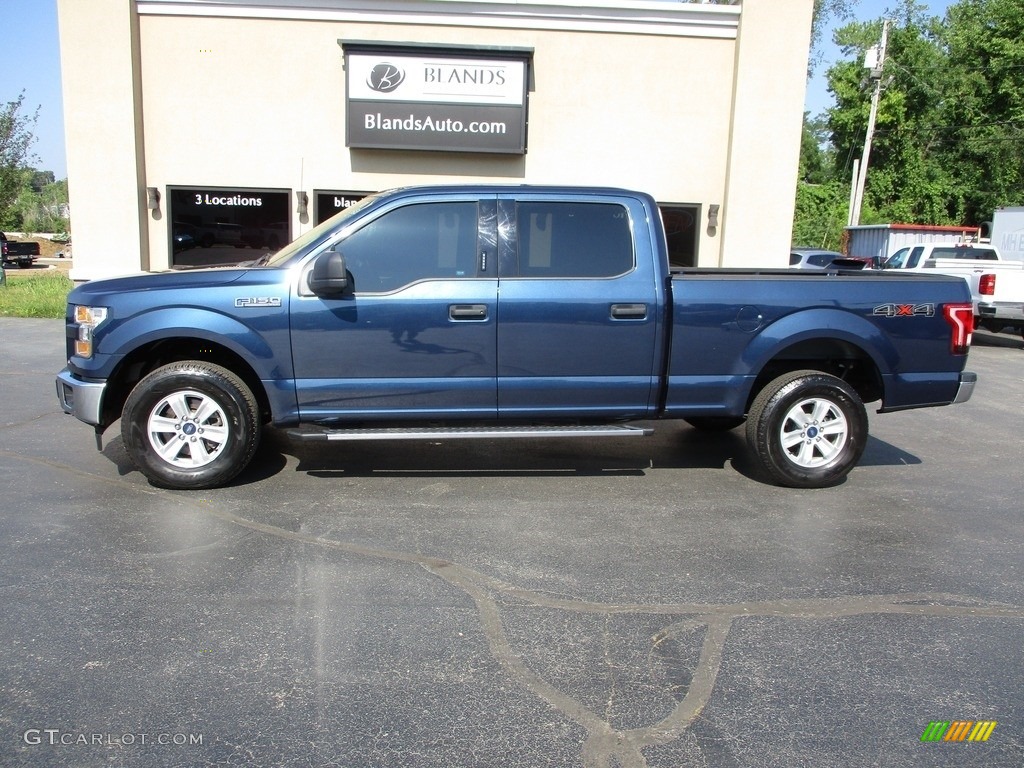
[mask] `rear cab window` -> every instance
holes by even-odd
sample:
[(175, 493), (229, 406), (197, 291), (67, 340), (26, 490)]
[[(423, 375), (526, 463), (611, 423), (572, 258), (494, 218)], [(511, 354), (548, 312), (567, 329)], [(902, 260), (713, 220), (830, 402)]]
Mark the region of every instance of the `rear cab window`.
[(517, 206), (517, 228), (519, 275), (523, 277), (568, 278), (609, 278), (627, 273), (634, 268), (635, 260), (629, 214), (623, 206), (615, 203), (537, 202), (519, 202)]

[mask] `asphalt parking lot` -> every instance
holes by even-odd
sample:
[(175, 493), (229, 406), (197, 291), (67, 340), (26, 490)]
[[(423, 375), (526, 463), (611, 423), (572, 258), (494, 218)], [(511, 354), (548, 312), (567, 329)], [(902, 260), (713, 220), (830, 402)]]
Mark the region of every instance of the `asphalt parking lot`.
[[(575, 442), (362, 443), (355, 447), (299, 446), (271, 434), (251, 467), (228, 489), (191, 493), (155, 490), (129, 464), (115, 428), (97, 452), (91, 429), (59, 411), (52, 380), (64, 361), (62, 321), (0, 319), (0, 599), (0, 766), (455, 766), (650, 768), (781, 766), (1017, 766), (1024, 764), (1024, 482), (1024, 351), (1019, 337), (978, 333), (969, 365), (981, 378), (973, 399), (963, 406), (871, 416), (872, 435), (861, 465), (837, 488), (813, 491), (779, 489), (753, 479), (740, 432), (710, 437), (667, 423), (649, 440)], [(986, 741), (922, 741), (942, 723), (996, 723)]]

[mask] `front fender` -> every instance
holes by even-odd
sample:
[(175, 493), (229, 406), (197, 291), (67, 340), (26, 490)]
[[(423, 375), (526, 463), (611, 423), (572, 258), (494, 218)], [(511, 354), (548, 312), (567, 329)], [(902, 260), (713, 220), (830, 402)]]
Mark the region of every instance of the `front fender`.
[(72, 358), (70, 362), (83, 376), (98, 379), (109, 378), (119, 361), (139, 349), (157, 342), (182, 338), (200, 340), (223, 346), (248, 362), (260, 379), (292, 379), (291, 357), (288, 353), (288, 332), (287, 316), (282, 309), (254, 310), (245, 323), (220, 311), (202, 308), (172, 307), (140, 312), (118, 322), (116, 318), (109, 319), (96, 333), (96, 351), (92, 359)]

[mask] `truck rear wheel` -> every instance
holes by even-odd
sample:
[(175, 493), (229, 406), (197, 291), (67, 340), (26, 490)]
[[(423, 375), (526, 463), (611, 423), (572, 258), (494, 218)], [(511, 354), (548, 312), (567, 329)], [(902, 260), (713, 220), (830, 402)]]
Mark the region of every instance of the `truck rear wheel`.
[(198, 361), (182, 361), (159, 368), (142, 379), (131, 392), (123, 408), (121, 430), (124, 444), (133, 462), (155, 486), (184, 490), (217, 487), (230, 481), (249, 463), (259, 443), (261, 428), (256, 401), (247, 385), (238, 377), (223, 367)]
[(788, 487), (807, 488), (827, 487), (841, 481), (858, 462), (864, 450), (868, 434), (868, 422), (864, 405), (854, 389), (839, 378), (812, 370), (804, 370), (783, 375), (769, 383), (756, 397), (750, 409), (747, 422), (747, 440), (760, 466), (775, 482)]

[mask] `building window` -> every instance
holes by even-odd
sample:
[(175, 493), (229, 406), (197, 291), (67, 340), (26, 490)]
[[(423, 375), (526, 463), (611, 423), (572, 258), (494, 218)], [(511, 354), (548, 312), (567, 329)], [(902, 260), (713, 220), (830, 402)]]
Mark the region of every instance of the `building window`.
[(697, 246), (698, 238), (696, 223), (699, 219), (699, 206), (667, 205), (659, 205), (665, 229), (670, 267), (695, 267), (697, 263)]
[(333, 191), (316, 190), (315, 194), (315, 223), (318, 225), (338, 213), (352, 206), (372, 193), (368, 192)]
[(171, 266), (180, 268), (232, 264), (250, 261), (259, 256), (250, 251), (273, 252), (292, 241), (288, 190), (203, 188), (170, 188), (170, 210)]

